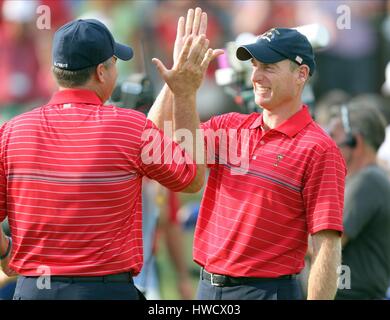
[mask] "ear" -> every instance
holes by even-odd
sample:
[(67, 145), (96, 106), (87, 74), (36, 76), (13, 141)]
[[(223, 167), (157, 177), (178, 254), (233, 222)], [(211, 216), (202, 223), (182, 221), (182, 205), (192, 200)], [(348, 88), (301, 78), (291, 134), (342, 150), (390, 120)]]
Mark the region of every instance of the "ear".
[(304, 84), (307, 80), (309, 76), (309, 67), (306, 65), (300, 65), (298, 69), (298, 83), (300, 84)]
[(355, 149), (357, 149), (361, 150), (365, 145), (365, 141), (363, 136), (359, 133), (355, 133), (354, 136), (356, 141), (356, 145)]
[(104, 66), (101, 62), (96, 68), (95, 71), (96, 77), (98, 82), (103, 83), (105, 82), (105, 71), (106, 71)]

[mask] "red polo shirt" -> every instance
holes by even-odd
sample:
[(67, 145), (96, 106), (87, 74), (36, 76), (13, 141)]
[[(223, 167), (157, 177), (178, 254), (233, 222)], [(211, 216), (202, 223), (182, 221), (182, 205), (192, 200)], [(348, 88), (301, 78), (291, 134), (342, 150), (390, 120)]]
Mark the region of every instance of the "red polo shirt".
[[(131, 271), (134, 275), (138, 274), (143, 263), (142, 237), (141, 188), (142, 177), (147, 176), (176, 191), (182, 190), (194, 179), (196, 170), (189, 157), (139, 112), (103, 105), (94, 92), (85, 90), (64, 90), (56, 93), (48, 104), (12, 119), (0, 129), (0, 222), (8, 215), (13, 241), (11, 268), (23, 275), (40, 275), (42, 266), (49, 267), (52, 275), (100, 275)], [(169, 152), (173, 150), (186, 158), (181, 165), (157, 163), (146, 164), (141, 159), (141, 151), (150, 150), (150, 146)], [(153, 139), (143, 139), (142, 134), (152, 129)]]
[[(211, 166), (208, 182), (202, 201), (195, 233), (194, 246), (194, 260), (210, 272), (234, 276), (259, 277), (277, 277), (282, 275), (299, 273), (304, 266), (304, 258), (307, 248), (308, 235), (327, 229), (343, 231), (342, 216), (344, 192), (344, 182), (346, 171), (343, 158), (334, 142), (312, 119), (306, 106), (276, 128), (265, 132), (262, 128), (262, 115), (258, 114), (245, 115), (233, 113), (215, 117), (202, 125), (206, 136), (211, 132), (231, 128), (230, 136), (234, 137), (234, 130), (239, 137), (247, 135), (248, 139), (241, 140), (237, 149), (241, 151), (241, 144), (249, 144), (247, 157), (248, 167), (244, 167), (226, 152), (233, 149), (233, 140), (218, 138), (215, 149), (216, 164)], [(208, 143), (207, 148), (210, 153), (212, 149)]]

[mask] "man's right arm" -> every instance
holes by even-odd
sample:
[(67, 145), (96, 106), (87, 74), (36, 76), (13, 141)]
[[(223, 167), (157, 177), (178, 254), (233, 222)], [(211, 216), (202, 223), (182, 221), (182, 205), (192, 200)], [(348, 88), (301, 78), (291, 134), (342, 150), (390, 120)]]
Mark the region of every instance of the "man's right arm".
[[(149, 112), (147, 118), (153, 122), (159, 129), (164, 130), (164, 121), (168, 121), (172, 122), (173, 120), (172, 112), (173, 104), (173, 95), (167, 84), (165, 84), (162, 89)], [(171, 136), (171, 133), (165, 132), (167, 134)]]
[[(205, 170), (203, 149), (204, 143), (202, 137), (198, 138), (200, 126), (199, 116), (196, 110), (196, 93), (203, 79), (205, 71), (213, 57), (213, 50), (208, 48), (208, 40), (203, 36), (199, 37), (192, 46), (193, 37), (189, 36), (186, 41), (178, 61), (170, 71), (163, 65), (161, 61), (154, 59), (159, 72), (173, 93), (173, 106), (172, 110), (173, 120), (172, 124), (173, 130), (173, 140), (183, 148), (188, 156), (192, 158), (192, 162), (196, 162), (196, 173), (195, 177), (189, 185), (181, 191), (184, 192), (196, 192), (200, 190), (204, 183)], [(174, 157), (172, 164), (177, 165), (177, 162)]]
[[(201, 8), (196, 8), (196, 10), (190, 9), (188, 10), (186, 20), (183, 16), (179, 18), (173, 54), (174, 66), (178, 62), (180, 54), (183, 48), (185, 42), (191, 34), (196, 39), (202, 35), (206, 35), (207, 25), (207, 14), (202, 12)], [(148, 114), (148, 118), (160, 129), (163, 130), (165, 121), (173, 121), (173, 94), (166, 83), (165, 84)], [(172, 137), (170, 132), (164, 132)]]
[[(208, 48), (209, 41), (205, 38), (205, 34), (207, 23), (207, 15), (198, 8), (194, 12), (191, 8), (188, 12), (186, 24), (184, 26), (184, 18), (180, 18), (178, 26), (178, 31), (174, 51), (174, 67), (169, 71), (158, 59), (153, 59), (159, 72), (167, 84), (163, 89), (156, 101), (149, 114), (148, 118), (154, 122), (158, 128), (163, 129), (165, 121), (170, 121), (173, 132), (165, 132), (168, 136), (172, 136), (173, 140), (180, 144), (192, 158), (197, 166), (197, 170), (196, 175), (192, 183), (181, 192), (196, 192), (200, 190), (204, 183), (205, 169), (204, 150), (204, 142), (202, 137), (197, 137), (200, 133), (200, 123), (199, 116), (196, 109), (196, 93), (200, 86), (210, 61), (224, 52), (221, 50), (213, 50)], [(191, 136), (182, 140), (181, 132), (185, 129)]]

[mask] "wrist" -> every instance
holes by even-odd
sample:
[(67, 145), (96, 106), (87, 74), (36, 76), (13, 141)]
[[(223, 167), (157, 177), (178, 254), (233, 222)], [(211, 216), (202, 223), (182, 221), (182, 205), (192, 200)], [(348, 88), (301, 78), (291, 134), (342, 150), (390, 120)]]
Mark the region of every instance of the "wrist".
[(196, 92), (186, 93), (180, 92), (182, 93), (174, 94), (173, 95), (174, 100), (179, 101), (190, 101), (196, 99)]

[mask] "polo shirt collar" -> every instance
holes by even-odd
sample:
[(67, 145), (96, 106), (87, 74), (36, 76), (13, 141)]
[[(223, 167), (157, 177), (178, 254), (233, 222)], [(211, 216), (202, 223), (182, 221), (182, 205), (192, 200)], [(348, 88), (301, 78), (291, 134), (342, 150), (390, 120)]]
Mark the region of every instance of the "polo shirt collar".
[[(306, 105), (303, 105), (301, 109), (288, 119), (286, 120), (276, 128), (274, 130), (282, 133), (292, 138), (303, 129), (307, 125), (313, 121), (313, 120), (310, 114), (309, 109)], [(255, 129), (259, 127), (263, 127), (263, 114), (259, 114), (250, 126), (250, 129)]]
[(79, 103), (83, 104), (102, 105), (103, 103), (94, 91), (83, 89), (67, 89), (55, 92), (48, 103), (49, 105), (53, 105), (69, 103)]

